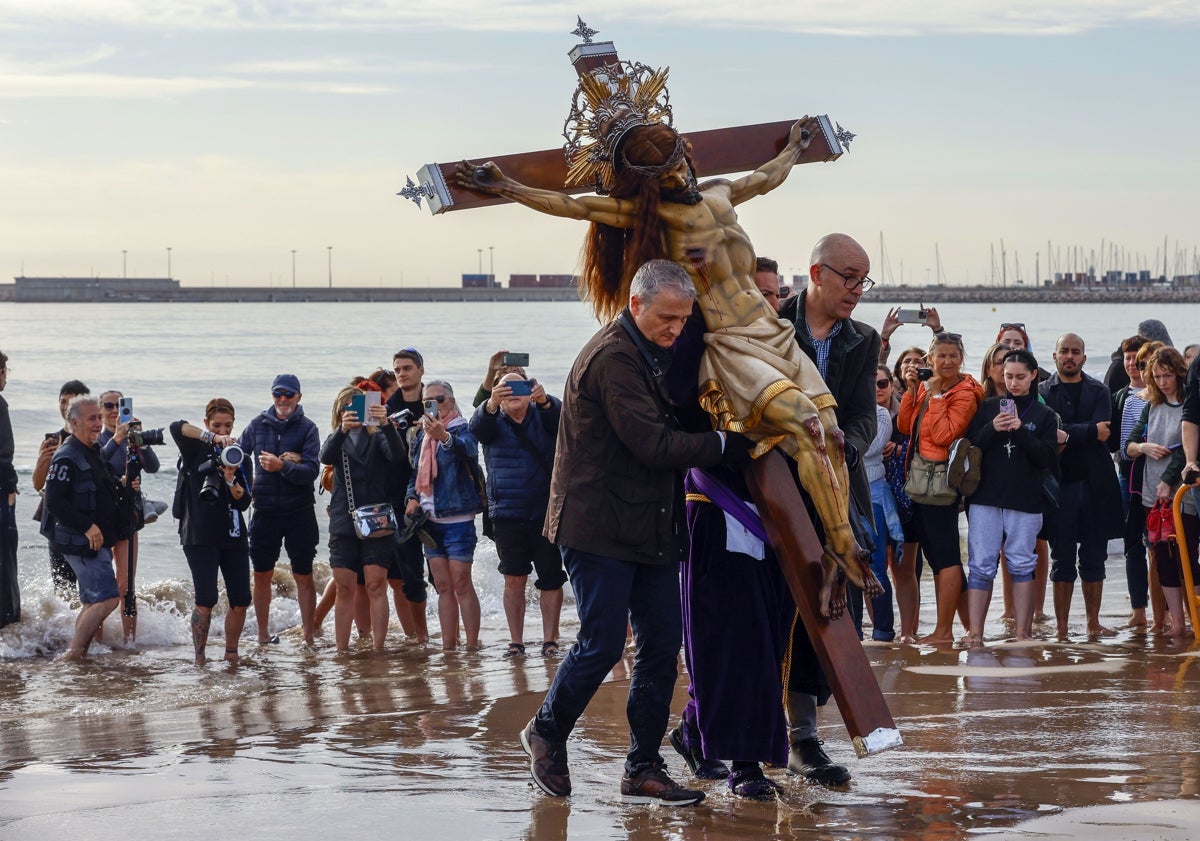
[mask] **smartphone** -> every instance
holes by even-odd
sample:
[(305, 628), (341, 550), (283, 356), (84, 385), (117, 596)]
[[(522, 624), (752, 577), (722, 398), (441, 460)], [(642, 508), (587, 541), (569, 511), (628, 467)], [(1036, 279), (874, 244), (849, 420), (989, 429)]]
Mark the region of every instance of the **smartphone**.
[(529, 364), (529, 353), (506, 353), (502, 354), (501, 361), (501, 365), (512, 367), (527, 367)]
[(130, 397), (119, 397), (118, 420), (118, 424), (126, 424), (133, 420), (133, 399)]
[(901, 308), (897, 311), (896, 318), (900, 323), (921, 324), (925, 323), (927, 319), (927, 311), (925, 308), (915, 309), (909, 309)]
[(366, 411), (366, 394), (359, 394), (351, 397), (350, 402), (346, 405), (346, 409), (355, 413), (357, 421), (364, 424), (367, 422)]
[(508, 381), (504, 384), (509, 386), (513, 396), (530, 396), (534, 385), (536, 381), (530, 380), (515, 380), (513, 381)]
[(54, 440), (57, 444), (60, 438), (60, 434), (55, 432), (46, 433), (44, 437), (45, 440)]
[(423, 405), (425, 414), (433, 418), (438, 418), (438, 405), (436, 400), (426, 400)]
[(379, 420), (369, 415), (369, 409), (375, 405), (380, 405), (382, 396), (381, 392), (371, 391), (367, 391), (362, 396), (364, 404), (363, 409), (363, 413), (360, 418), (364, 425), (371, 426), (379, 426)]
[(1013, 415), (1017, 414), (1015, 402), (1012, 398), (1001, 398), (999, 404), (1000, 412), (1004, 414)]

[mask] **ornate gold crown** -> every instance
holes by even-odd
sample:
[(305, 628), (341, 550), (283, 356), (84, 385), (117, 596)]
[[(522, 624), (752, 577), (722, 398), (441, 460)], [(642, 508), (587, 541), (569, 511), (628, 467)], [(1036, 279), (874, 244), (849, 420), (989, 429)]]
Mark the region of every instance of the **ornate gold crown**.
[(666, 83), (669, 68), (655, 70), (640, 63), (621, 61), (595, 70), (582, 76), (564, 126), (564, 153), (569, 169), (565, 185), (588, 185), (600, 195), (607, 195), (613, 189), (616, 151), (625, 133), (636, 126), (663, 123), (672, 126), (672, 115)]

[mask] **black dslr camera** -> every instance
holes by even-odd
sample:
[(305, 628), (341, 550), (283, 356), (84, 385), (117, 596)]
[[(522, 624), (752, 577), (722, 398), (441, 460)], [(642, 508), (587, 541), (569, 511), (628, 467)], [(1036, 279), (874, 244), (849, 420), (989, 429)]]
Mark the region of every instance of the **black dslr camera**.
[(206, 502), (217, 502), (220, 498), (220, 489), (225, 480), (222, 471), (224, 467), (239, 467), (244, 459), (244, 452), (240, 446), (235, 443), (223, 448), (213, 447), (208, 457), (197, 469), (197, 473), (205, 477), (199, 492), (200, 499)]
[(164, 431), (162, 428), (146, 430), (142, 428), (140, 421), (130, 421), (128, 428), (128, 437), (131, 445), (135, 447), (140, 447), (148, 445), (157, 446), (164, 445), (165, 441), (164, 436)]

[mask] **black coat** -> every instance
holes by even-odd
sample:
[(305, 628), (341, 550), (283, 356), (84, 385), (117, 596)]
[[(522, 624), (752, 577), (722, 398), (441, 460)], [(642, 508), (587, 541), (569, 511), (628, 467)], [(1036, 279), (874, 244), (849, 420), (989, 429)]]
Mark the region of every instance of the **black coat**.
[(1084, 372), (1079, 405), (1074, 404), (1056, 373), (1039, 386), (1039, 391), (1048, 406), (1058, 414), (1069, 437), (1066, 445), (1060, 454), (1060, 467), (1064, 483), (1084, 480), (1088, 487), (1088, 498), (1093, 509), (1091, 521), (1103, 526), (1107, 540), (1123, 536), (1125, 521), (1118, 480), (1107, 444), (1098, 439), (1097, 426), (1099, 422), (1111, 422), (1113, 410), (1112, 394), (1102, 382)]

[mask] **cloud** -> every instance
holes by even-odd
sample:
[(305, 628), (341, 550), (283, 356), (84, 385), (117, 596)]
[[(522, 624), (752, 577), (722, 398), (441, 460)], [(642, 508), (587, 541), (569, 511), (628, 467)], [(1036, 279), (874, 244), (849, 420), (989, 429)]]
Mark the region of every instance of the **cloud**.
[[(609, 0), (602, 17), (587, 21), (606, 37), (637, 22), (677, 21), (682, 25), (749, 28), (837, 35), (909, 35), (938, 33), (1067, 34), (1140, 22), (1192, 24), (1200, 23), (1200, 5), (1190, 0), (1057, 0), (977, 0), (949, 5), (942, 0), (814, 0), (807, 2), (776, 0), (738, 4), (715, 0)], [(121, 28), (175, 30), (267, 29), (430, 29), (456, 31), (568, 31), (574, 26), (575, 6), (531, 0), (381, 0), (259, 0), (250, 4), (239, 0), (159, 0), (153, 4), (130, 0), (0, 0), (0, 29), (74, 23), (104, 24)]]

